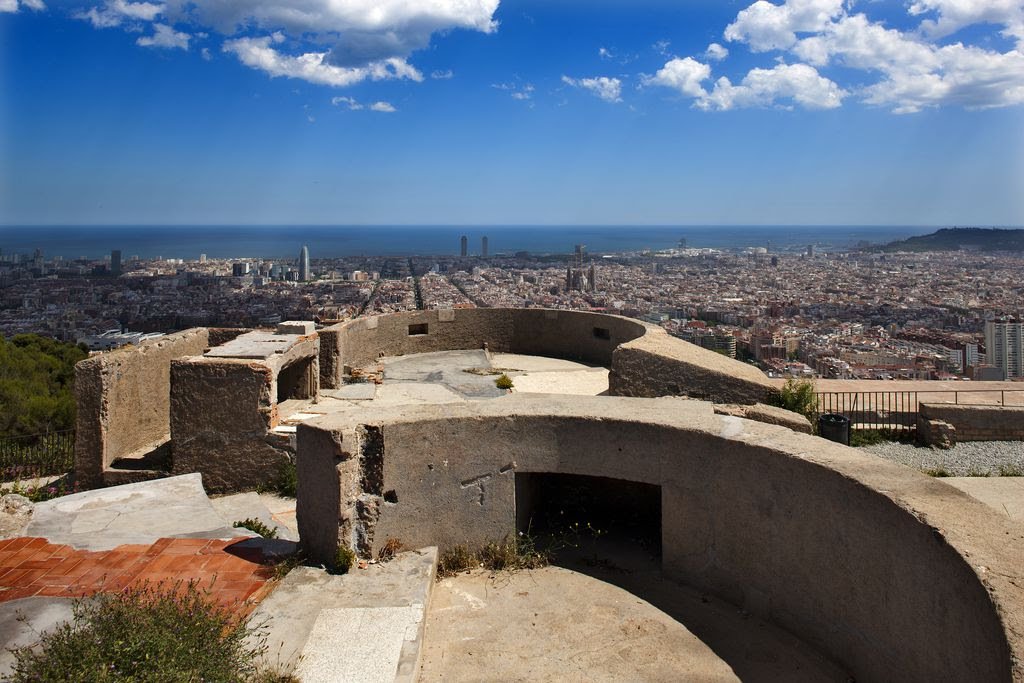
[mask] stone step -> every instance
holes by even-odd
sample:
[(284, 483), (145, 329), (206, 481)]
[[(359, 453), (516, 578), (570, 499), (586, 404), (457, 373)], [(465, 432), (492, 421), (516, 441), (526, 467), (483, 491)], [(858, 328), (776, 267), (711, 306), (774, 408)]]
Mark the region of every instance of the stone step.
[(412, 683), (417, 677), (427, 609), (435, 581), (438, 553), (436, 547), (403, 552), (388, 562), (369, 565), (362, 569), (354, 567), (345, 575), (332, 575), (319, 568), (299, 567), (291, 571), (259, 606), (250, 619), (250, 625), (266, 624), (266, 664), (293, 672), (302, 683), (331, 683), (343, 681)]
[(295, 531), (279, 521), (271, 512), (264, 503), (260, 495), (254, 492), (241, 493), (210, 498), (210, 502), (217, 514), (223, 519), (226, 526), (232, 527), (235, 522), (251, 519), (256, 519), (268, 527), (277, 530), (277, 538), (292, 541), (298, 541), (298, 535)]

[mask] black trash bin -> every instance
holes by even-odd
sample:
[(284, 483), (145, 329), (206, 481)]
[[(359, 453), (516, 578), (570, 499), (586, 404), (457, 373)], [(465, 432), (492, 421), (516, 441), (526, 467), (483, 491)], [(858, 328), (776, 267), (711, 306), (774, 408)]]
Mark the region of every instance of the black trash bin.
[(818, 421), (818, 435), (829, 440), (846, 445), (850, 445), (850, 419), (843, 414), (827, 413), (819, 416)]

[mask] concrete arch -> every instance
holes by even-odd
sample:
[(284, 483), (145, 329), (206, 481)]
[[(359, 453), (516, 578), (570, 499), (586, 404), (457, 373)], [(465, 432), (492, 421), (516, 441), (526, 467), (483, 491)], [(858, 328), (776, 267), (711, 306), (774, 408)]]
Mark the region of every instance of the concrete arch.
[(841, 446), (775, 426), (715, 415), (707, 403), (670, 399), (511, 397), (461, 406), (427, 407), (352, 417), (326, 417), (300, 427), (298, 435), (299, 523), (303, 545), (312, 558), (329, 563), (340, 541), (370, 553), (390, 536), (413, 546), (486, 542), (515, 532), (515, 473), (586, 474), (661, 486), (663, 571), (671, 578), (720, 596), (797, 634), (866, 681), (1021, 680), (1023, 592), (1017, 579), (1024, 554), (1024, 530), (959, 491), (912, 471)]

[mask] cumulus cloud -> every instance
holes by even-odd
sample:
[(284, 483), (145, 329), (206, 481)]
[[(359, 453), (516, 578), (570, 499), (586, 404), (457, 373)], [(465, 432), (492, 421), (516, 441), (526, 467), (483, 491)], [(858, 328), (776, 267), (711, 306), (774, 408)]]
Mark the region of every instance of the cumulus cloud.
[[(889, 107), (896, 113), (914, 113), (924, 108), (955, 104), (972, 110), (1024, 104), (1024, 3), (1020, 0), (910, 0), (906, 6), (910, 16), (922, 18), (916, 29), (901, 31), (870, 19), (865, 13), (851, 14), (842, 0), (787, 0), (778, 5), (759, 0), (737, 14), (736, 20), (725, 28), (725, 39), (747, 44), (753, 52), (789, 51), (807, 66), (819, 68), (840, 66), (865, 72), (869, 81), (851, 89), (867, 104)], [(960, 42), (943, 45), (936, 40), (976, 24), (996, 24), (1005, 36), (1018, 39), (1016, 49), (1004, 52)], [(716, 85), (721, 101), (709, 99), (706, 106), (719, 109), (721, 103), (761, 100), (747, 92), (734, 93), (736, 86)], [(799, 82), (809, 87), (817, 82), (806, 72)], [(814, 93), (825, 95), (829, 89), (819, 83), (812, 88)], [(835, 98), (810, 98), (809, 102), (835, 102)], [(758, 73), (758, 82), (765, 80), (764, 73)], [(778, 84), (780, 75), (768, 80)]]
[(726, 27), (724, 35), (727, 40), (747, 43), (751, 49), (757, 52), (789, 48), (797, 42), (797, 33), (815, 32), (823, 29), (832, 19), (843, 14), (843, 0), (788, 0), (781, 5), (776, 5), (764, 0), (759, 0), (740, 12), (735, 21)]
[(698, 99), (695, 106), (708, 110), (727, 110), (740, 107), (763, 107), (777, 105), (781, 101), (786, 102), (791, 101), (808, 109), (831, 109), (841, 106), (842, 100), (847, 93), (834, 82), (820, 75), (813, 67), (803, 64), (780, 64), (771, 69), (752, 68), (739, 85), (733, 85), (728, 78), (722, 77), (716, 83), (712, 92)]
[(727, 58), (729, 54), (728, 49), (717, 43), (711, 43), (706, 50), (704, 54), (705, 58), (714, 61), (721, 61)]
[(225, 52), (232, 53), (245, 65), (265, 72), (272, 77), (284, 77), (301, 79), (311, 83), (335, 87), (345, 87), (367, 80), (406, 79), (418, 82), (423, 80), (422, 74), (403, 59), (394, 58), (373, 62), (361, 67), (341, 67), (329, 63), (326, 52), (309, 52), (294, 56), (282, 53), (271, 46), (272, 36), (257, 38), (242, 38), (226, 41), (222, 48)]
[(180, 32), (165, 24), (153, 24), (154, 33), (150, 36), (143, 36), (137, 39), (136, 43), (141, 46), (168, 49), (174, 49), (174, 48), (187, 50), (189, 46), (190, 35), (186, 33)]
[[(85, 6), (73, 14), (99, 28), (119, 27), (140, 33), (152, 25), (152, 33), (136, 42), (146, 47), (187, 47), (187, 26), (194, 35), (207, 31), (219, 33), (224, 39), (222, 51), (235, 55), (243, 64), (275, 76), (298, 78), (317, 84), (341, 87), (369, 79), (396, 78), (421, 81), (423, 76), (408, 61), (413, 52), (428, 47), (433, 35), (459, 29), (491, 33), (498, 27), (494, 15), (500, 0), (239, 0), (85, 0)], [(17, 8), (18, 0), (0, 0), (0, 9)], [(21, 0), (22, 5), (42, 5), (41, 0)], [(437, 72), (442, 79), (446, 72)]]
[(369, 107), (369, 109), (376, 112), (393, 113), (398, 110), (391, 104), (385, 101), (378, 101), (373, 103)]
[(709, 66), (690, 57), (684, 58), (674, 58), (668, 62), (653, 76), (647, 76), (642, 79), (643, 84), (672, 88), (681, 94), (691, 97), (703, 97), (707, 93), (701, 84), (711, 76), (711, 70)]
[(445, 70), (436, 70), (431, 73), (431, 78), (437, 80), (445, 80), (452, 79), (454, 75), (453, 71), (450, 69)]
[(606, 102), (617, 103), (622, 101), (621, 94), (621, 88), (622, 84), (620, 79), (601, 76), (600, 77), (576, 79), (563, 75), (561, 79), (565, 84), (587, 90)]

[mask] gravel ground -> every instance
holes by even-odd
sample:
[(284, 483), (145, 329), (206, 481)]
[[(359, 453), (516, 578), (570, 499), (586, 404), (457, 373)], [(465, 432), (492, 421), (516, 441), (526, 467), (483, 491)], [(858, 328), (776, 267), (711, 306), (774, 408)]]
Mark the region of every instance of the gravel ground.
[(1001, 468), (1014, 470), (1018, 476), (1024, 475), (1024, 441), (985, 441), (983, 442), (958, 442), (952, 449), (946, 450), (916, 445), (911, 443), (889, 442), (864, 447), (861, 449), (878, 456), (922, 471), (944, 469), (951, 476), (999, 476)]

